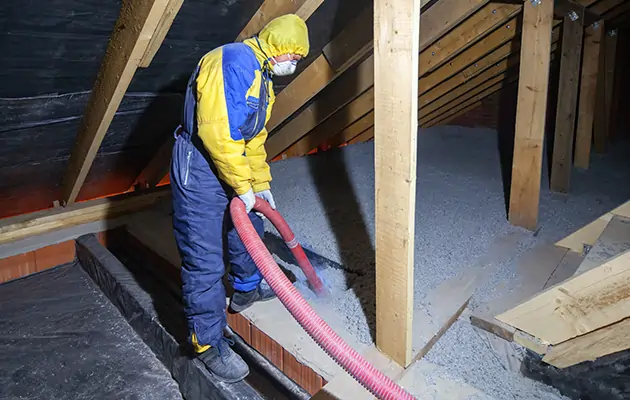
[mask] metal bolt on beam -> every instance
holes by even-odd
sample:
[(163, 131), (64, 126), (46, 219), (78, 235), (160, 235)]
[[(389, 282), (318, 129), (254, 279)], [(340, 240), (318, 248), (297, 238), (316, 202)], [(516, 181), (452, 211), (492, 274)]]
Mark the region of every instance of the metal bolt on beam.
[(575, 10), (571, 10), (568, 14), (569, 18), (574, 22), (579, 19), (579, 15), (578, 14)]
[(533, 5), (536, 6), (540, 5), (542, 1), (543, 0), (530, 0)]
[(598, 29), (600, 25), (599, 22), (593, 22), (592, 27), (597, 30)]
[(617, 33), (617, 29), (613, 29), (608, 32), (608, 36), (612, 37), (617, 36), (618, 32)]
[(496, 14), (497, 10), (495, 9), (493, 9), (492, 12), (492, 14)]

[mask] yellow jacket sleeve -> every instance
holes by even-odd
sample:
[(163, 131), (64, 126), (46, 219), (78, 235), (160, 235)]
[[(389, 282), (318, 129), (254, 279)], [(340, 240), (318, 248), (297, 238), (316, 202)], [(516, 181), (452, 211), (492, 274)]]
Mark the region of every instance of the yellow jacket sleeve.
[(202, 62), (197, 81), (197, 124), (198, 134), (217, 168), (219, 177), (234, 189), (238, 195), (244, 194), (251, 188), (252, 178), (252, 172), (249, 161), (245, 156), (245, 141), (240, 133), (239, 128), (247, 116), (246, 92), (252, 83), (254, 73), (249, 73), (233, 63), (224, 64), (221, 52), (211, 52)]
[(258, 135), (246, 143), (245, 148), (247, 158), (252, 172), (253, 186), (253, 191), (258, 192), (270, 189), (270, 185), (269, 183), (272, 179), (269, 166), (266, 161), (267, 155), (264, 145), (267, 138), (267, 130), (263, 129)]

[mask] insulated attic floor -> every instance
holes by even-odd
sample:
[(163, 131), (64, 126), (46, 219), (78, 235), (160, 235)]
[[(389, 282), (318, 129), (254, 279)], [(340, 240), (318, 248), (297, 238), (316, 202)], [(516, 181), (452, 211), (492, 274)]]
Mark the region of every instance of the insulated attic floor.
[[(553, 194), (548, 190), (547, 173), (543, 174), (539, 223), (540, 229), (535, 233), (511, 226), (507, 221), (503, 178), (497, 133), (492, 130), (455, 127), (437, 127), (421, 131), (418, 139), (414, 288), (415, 301), (414, 342), (439, 314), (444, 304), (455, 301), (461, 285), (477, 280), (475, 287), (465, 286), (476, 293), (467, 307), (471, 308), (505, 291), (516, 277), (515, 265), (520, 257), (535, 246), (555, 242), (630, 198), (630, 169), (626, 147), (617, 147), (604, 157), (593, 154), (591, 169), (574, 173), (570, 196)], [(375, 316), (374, 223), (374, 143), (365, 143), (299, 158), (272, 163), (272, 189), (278, 207), (304, 247), (320, 256), (312, 261), (331, 293), (327, 299), (316, 299), (304, 283), (305, 278), (289, 258), (276, 254), (277, 261), (295, 275), (297, 287), (326, 321), (358, 350), (373, 347)], [(438, 383), (437, 378), (463, 388), (460, 394), (447, 398), (479, 398), (560, 399), (560, 395), (553, 389), (508, 371), (494, 355), (489, 344), (462, 316), (414, 369), (422, 373), (405, 381), (425, 394)], [(253, 307), (244, 313), (255, 325), (330, 381), (340, 370), (312, 341), (291, 318), (278, 301)], [(139, 216), (129, 226), (129, 231), (177, 266), (179, 263), (167, 206)], [(276, 232), (269, 223), (266, 230), (272, 235)], [(442, 398), (439, 390), (435, 390), (435, 398)]]
[(172, 379), (171, 375), (79, 265), (75, 263), (62, 266), (17, 280), (0, 285), (0, 298), (4, 299), (0, 308), (0, 393), (1, 399), (136, 399), (140, 400), (161, 399), (182, 399), (177, 383)]

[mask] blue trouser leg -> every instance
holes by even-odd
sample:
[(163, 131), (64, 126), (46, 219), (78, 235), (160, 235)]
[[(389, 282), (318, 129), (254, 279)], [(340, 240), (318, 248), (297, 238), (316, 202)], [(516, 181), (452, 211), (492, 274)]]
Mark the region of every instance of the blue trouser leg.
[[(185, 133), (178, 137), (173, 149), (171, 167), (171, 182), (173, 201), (173, 221), (175, 236), (182, 261), (183, 300), (190, 334), (195, 333), (200, 344), (216, 345), (223, 336), (223, 329), (226, 323), (225, 310), (225, 290), (222, 279), (225, 272), (224, 255), (224, 231), (228, 230), (227, 246), (231, 269), (230, 279), (237, 291), (256, 287), (261, 278), (253, 261), (246, 251), (232, 224), (231, 219), (226, 213), (228, 209), (228, 202), (233, 193), (218, 179), (202, 145)], [(250, 212), (250, 217), (259, 234), (263, 235), (263, 221), (256, 215)]]

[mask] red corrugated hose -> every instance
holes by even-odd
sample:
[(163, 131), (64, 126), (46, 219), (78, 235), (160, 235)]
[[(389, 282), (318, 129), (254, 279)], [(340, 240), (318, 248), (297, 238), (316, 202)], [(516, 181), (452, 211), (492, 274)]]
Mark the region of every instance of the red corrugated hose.
[[(378, 399), (387, 400), (410, 400), (415, 398), (377, 369), (337, 335), (314, 311), (281, 270), (255, 230), (246, 212), (244, 203), (236, 196), (231, 202), (230, 207), (231, 216), (240, 238), (266, 281), (282, 303), (301, 326), (326, 353)], [(301, 247), (297, 242), (286, 221), (262, 199), (257, 198), (254, 209), (266, 216), (276, 227), (286, 242), (291, 243), (289, 247), (293, 246), (294, 254), (302, 252), (299, 259), (308, 261)], [(323, 292), (323, 286), (309, 261), (307, 265), (300, 264), (310, 283), (315, 291), (319, 287)]]

